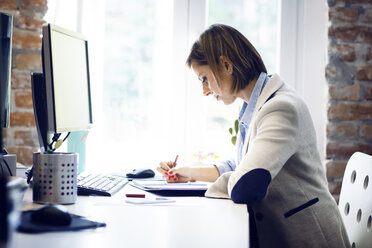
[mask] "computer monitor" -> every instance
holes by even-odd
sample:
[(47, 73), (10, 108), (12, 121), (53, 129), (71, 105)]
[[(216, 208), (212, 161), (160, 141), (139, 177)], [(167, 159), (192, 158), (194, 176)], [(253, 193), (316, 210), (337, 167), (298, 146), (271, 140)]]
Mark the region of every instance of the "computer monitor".
[(4, 13), (0, 13), (0, 177), (7, 176), (11, 176), (15, 175), (16, 167), (16, 155), (7, 154), (7, 153), (3, 146), (3, 128), (9, 127), (10, 117), (10, 110), (11, 70), (12, 39), (13, 23), (13, 17), (10, 15)]
[(48, 122), (47, 125), (48, 132), (58, 133), (85, 130), (89, 128), (92, 124), (92, 113), (90, 87), (89, 65), (88, 52), (88, 43), (87, 38), (78, 33), (70, 31), (52, 24), (48, 24), (43, 27), (42, 52), (43, 74), (44, 72)]
[(0, 13), (0, 57), (1, 61), (0, 66), (0, 126), (5, 128), (9, 126), (9, 116), (10, 94), (10, 88), (11, 66), (11, 60), (12, 28), (12, 16), (4, 13)]
[(9, 126), (10, 106), (10, 95), (11, 61), (12, 45), (12, 26), (13, 20), (12, 16), (4, 13), (0, 13), (0, 154), (3, 154), (2, 128), (6, 128)]

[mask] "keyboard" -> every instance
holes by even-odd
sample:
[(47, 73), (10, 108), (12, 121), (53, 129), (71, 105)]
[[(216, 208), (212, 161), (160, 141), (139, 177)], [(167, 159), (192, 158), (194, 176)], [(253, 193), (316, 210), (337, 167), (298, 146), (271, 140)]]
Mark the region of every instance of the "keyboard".
[(107, 196), (111, 196), (117, 192), (122, 188), (128, 183), (128, 179), (122, 176), (117, 175), (105, 174), (80, 174), (78, 176), (77, 185), (78, 195), (90, 195)]

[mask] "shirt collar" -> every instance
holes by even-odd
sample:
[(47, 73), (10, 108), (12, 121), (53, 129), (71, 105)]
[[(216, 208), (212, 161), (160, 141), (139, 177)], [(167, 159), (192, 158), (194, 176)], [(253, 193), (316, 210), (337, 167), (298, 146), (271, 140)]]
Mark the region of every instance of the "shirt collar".
[[(257, 100), (265, 85), (267, 81), (267, 75), (265, 72), (261, 72), (257, 80), (254, 88), (248, 102), (244, 101), (242, 108), (240, 112), (238, 120), (243, 123), (249, 125), (250, 120), (249, 116), (253, 113)], [(244, 112), (248, 111), (246, 112), (253, 112), (249, 115), (248, 115)]]

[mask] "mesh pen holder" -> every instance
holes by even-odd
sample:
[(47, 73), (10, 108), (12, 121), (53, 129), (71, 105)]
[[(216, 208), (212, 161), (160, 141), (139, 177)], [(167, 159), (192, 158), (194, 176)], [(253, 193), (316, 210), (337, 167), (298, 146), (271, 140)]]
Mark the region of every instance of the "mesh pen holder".
[(77, 193), (77, 182), (78, 160), (78, 153), (34, 153), (33, 158), (33, 201), (39, 203), (71, 204), (76, 203)]

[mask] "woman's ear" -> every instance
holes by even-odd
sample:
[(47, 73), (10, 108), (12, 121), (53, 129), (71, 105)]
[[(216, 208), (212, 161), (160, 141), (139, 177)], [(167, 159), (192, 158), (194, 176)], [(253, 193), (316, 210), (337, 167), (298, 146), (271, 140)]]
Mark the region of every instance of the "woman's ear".
[(229, 74), (232, 74), (233, 70), (233, 65), (231, 61), (225, 56), (220, 56), (219, 60), (220, 64), (221, 66), (222, 64), (222, 68)]

